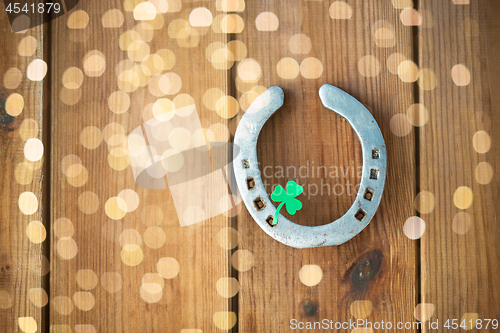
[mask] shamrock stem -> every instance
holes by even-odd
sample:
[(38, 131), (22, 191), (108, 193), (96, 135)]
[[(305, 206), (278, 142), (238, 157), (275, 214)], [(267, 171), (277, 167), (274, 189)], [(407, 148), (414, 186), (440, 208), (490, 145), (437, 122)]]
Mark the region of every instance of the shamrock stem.
[(280, 210), (283, 206), (285, 203), (285, 201), (283, 201), (278, 207), (274, 215), (274, 219), (273, 220), (272, 225), (276, 225), (278, 220), (278, 215)]

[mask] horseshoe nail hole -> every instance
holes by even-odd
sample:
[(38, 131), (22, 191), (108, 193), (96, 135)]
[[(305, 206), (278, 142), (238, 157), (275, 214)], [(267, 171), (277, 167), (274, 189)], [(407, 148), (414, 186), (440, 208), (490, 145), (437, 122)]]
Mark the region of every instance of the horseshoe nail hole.
[(270, 215), (266, 218), (266, 222), (272, 227), (276, 226), (274, 225), (273, 224), (273, 217), (274, 216)]
[(380, 151), (376, 148), (375, 147), (372, 151), (372, 159), (379, 159), (380, 155)]
[(248, 159), (243, 159), (242, 162), (243, 168), (246, 169), (250, 168), (250, 164)]
[(375, 169), (371, 169), (370, 172), (370, 179), (372, 179), (377, 180), (378, 178), (379, 170)]
[(359, 209), (355, 215), (355, 217), (358, 221), (362, 221), (364, 217), (365, 217), (367, 213), (363, 209)]
[(374, 193), (375, 192), (371, 189), (368, 188), (365, 190), (364, 199), (371, 201), (373, 197)]
[(255, 184), (255, 179), (252, 177), (247, 177), (246, 180), (246, 182), (248, 190), (252, 190), (254, 189), (256, 185)]
[(263, 201), (262, 197), (259, 197), (253, 200), (254, 205), (257, 210), (258, 211), (262, 211), (266, 206), (265, 202)]

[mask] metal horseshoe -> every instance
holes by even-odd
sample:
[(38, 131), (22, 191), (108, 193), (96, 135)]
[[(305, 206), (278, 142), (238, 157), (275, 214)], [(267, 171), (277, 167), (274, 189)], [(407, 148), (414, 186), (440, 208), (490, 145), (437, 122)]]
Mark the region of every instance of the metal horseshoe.
[(381, 200), (384, 188), (386, 176), (387, 158), (385, 142), (376, 121), (371, 114), (360, 102), (344, 91), (331, 85), (325, 84), (319, 89), (319, 96), (324, 106), (345, 118), (353, 128), (361, 142), (363, 158), (362, 177), (359, 190), (353, 204), (342, 217), (326, 225), (310, 227), (296, 224), (288, 219), (280, 213), (276, 225), (271, 224), (276, 209), (265, 190), (260, 174), (257, 158), (257, 144), (258, 136), (265, 122), (283, 105), (284, 97), (283, 90), (277, 86), (273, 86), (268, 89), (255, 100), (247, 110), (239, 122), (234, 138), (235, 148), (235, 158), (233, 162), (234, 173), (240, 194), (248, 210), (253, 218), (266, 233), (276, 240), (286, 245), (297, 248), (307, 248), (339, 245), (349, 240), (362, 231), (369, 223), (376, 212)]

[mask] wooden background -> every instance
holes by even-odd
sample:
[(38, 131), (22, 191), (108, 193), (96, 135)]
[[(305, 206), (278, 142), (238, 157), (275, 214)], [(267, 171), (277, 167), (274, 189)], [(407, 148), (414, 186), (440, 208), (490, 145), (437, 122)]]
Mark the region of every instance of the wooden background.
[[(455, 319), (468, 331), (494, 331), (487, 319), (500, 320), (500, 255), (498, 217), (500, 150), (500, 98), (496, 90), (500, 85), (500, 5), (496, 1), (478, 0), (287, 1), (241, 0), (190, 1), (154, 0), (157, 12), (154, 20), (140, 20), (141, 0), (83, 0), (69, 13), (43, 25), (12, 34), (2, 3), (0, 42), (0, 332), (248, 332), (289, 332), (292, 318), (298, 322), (366, 320), (373, 322), (409, 323), (398, 332), (432, 331), (428, 323), (439, 321), (438, 331), (446, 331), (445, 321)], [(127, 152), (127, 135), (153, 116), (151, 104), (164, 97), (176, 107), (194, 103), (207, 139), (230, 142), (240, 118), (254, 97), (273, 84), (285, 90), (285, 105), (264, 125), (257, 148), (263, 180), (271, 186), (293, 179), (304, 186), (303, 207), (292, 219), (303, 225), (321, 225), (341, 217), (353, 202), (358, 167), (362, 164), (360, 145), (348, 122), (321, 106), (317, 89), (326, 82), (351, 93), (370, 110), (380, 126), (388, 151), (388, 176), (381, 206), (369, 226), (349, 242), (335, 247), (299, 250), (287, 247), (268, 237), (254, 222), (243, 205), (196, 225), (180, 227), (170, 190), (145, 190), (136, 185)], [(339, 171), (312, 175), (286, 174), (286, 170), (315, 170), (313, 166)], [(170, 88), (158, 93), (158, 79), (168, 72)], [(374, 332), (382, 329), (346, 329), (341, 331)], [(468, 324), (480, 318), (482, 327)]]

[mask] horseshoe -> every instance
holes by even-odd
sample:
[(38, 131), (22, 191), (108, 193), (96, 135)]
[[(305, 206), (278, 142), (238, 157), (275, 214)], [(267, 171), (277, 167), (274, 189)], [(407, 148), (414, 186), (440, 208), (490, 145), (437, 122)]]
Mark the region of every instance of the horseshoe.
[(369, 111), (358, 101), (353, 97), (340, 89), (325, 83), (319, 90), (319, 96), (324, 106), (345, 118), (350, 124), (358, 136), (361, 143), (363, 158), (362, 177), (359, 190), (353, 204), (343, 216), (329, 224), (313, 227), (296, 224), (279, 213), (277, 222), (274, 226), (272, 222), (276, 209), (265, 190), (260, 174), (257, 158), (257, 144), (258, 136), (265, 122), (283, 105), (284, 97), (283, 90), (277, 86), (270, 87), (253, 102), (242, 117), (235, 133), (234, 142), (239, 151), (233, 162), (234, 173), (240, 194), (248, 210), (255, 221), (269, 236), (286, 245), (297, 248), (308, 248), (339, 245), (351, 239), (363, 230), (369, 223), (375, 214), (380, 203), (385, 185), (387, 161), (386, 146), (381, 132), (375, 120)]

